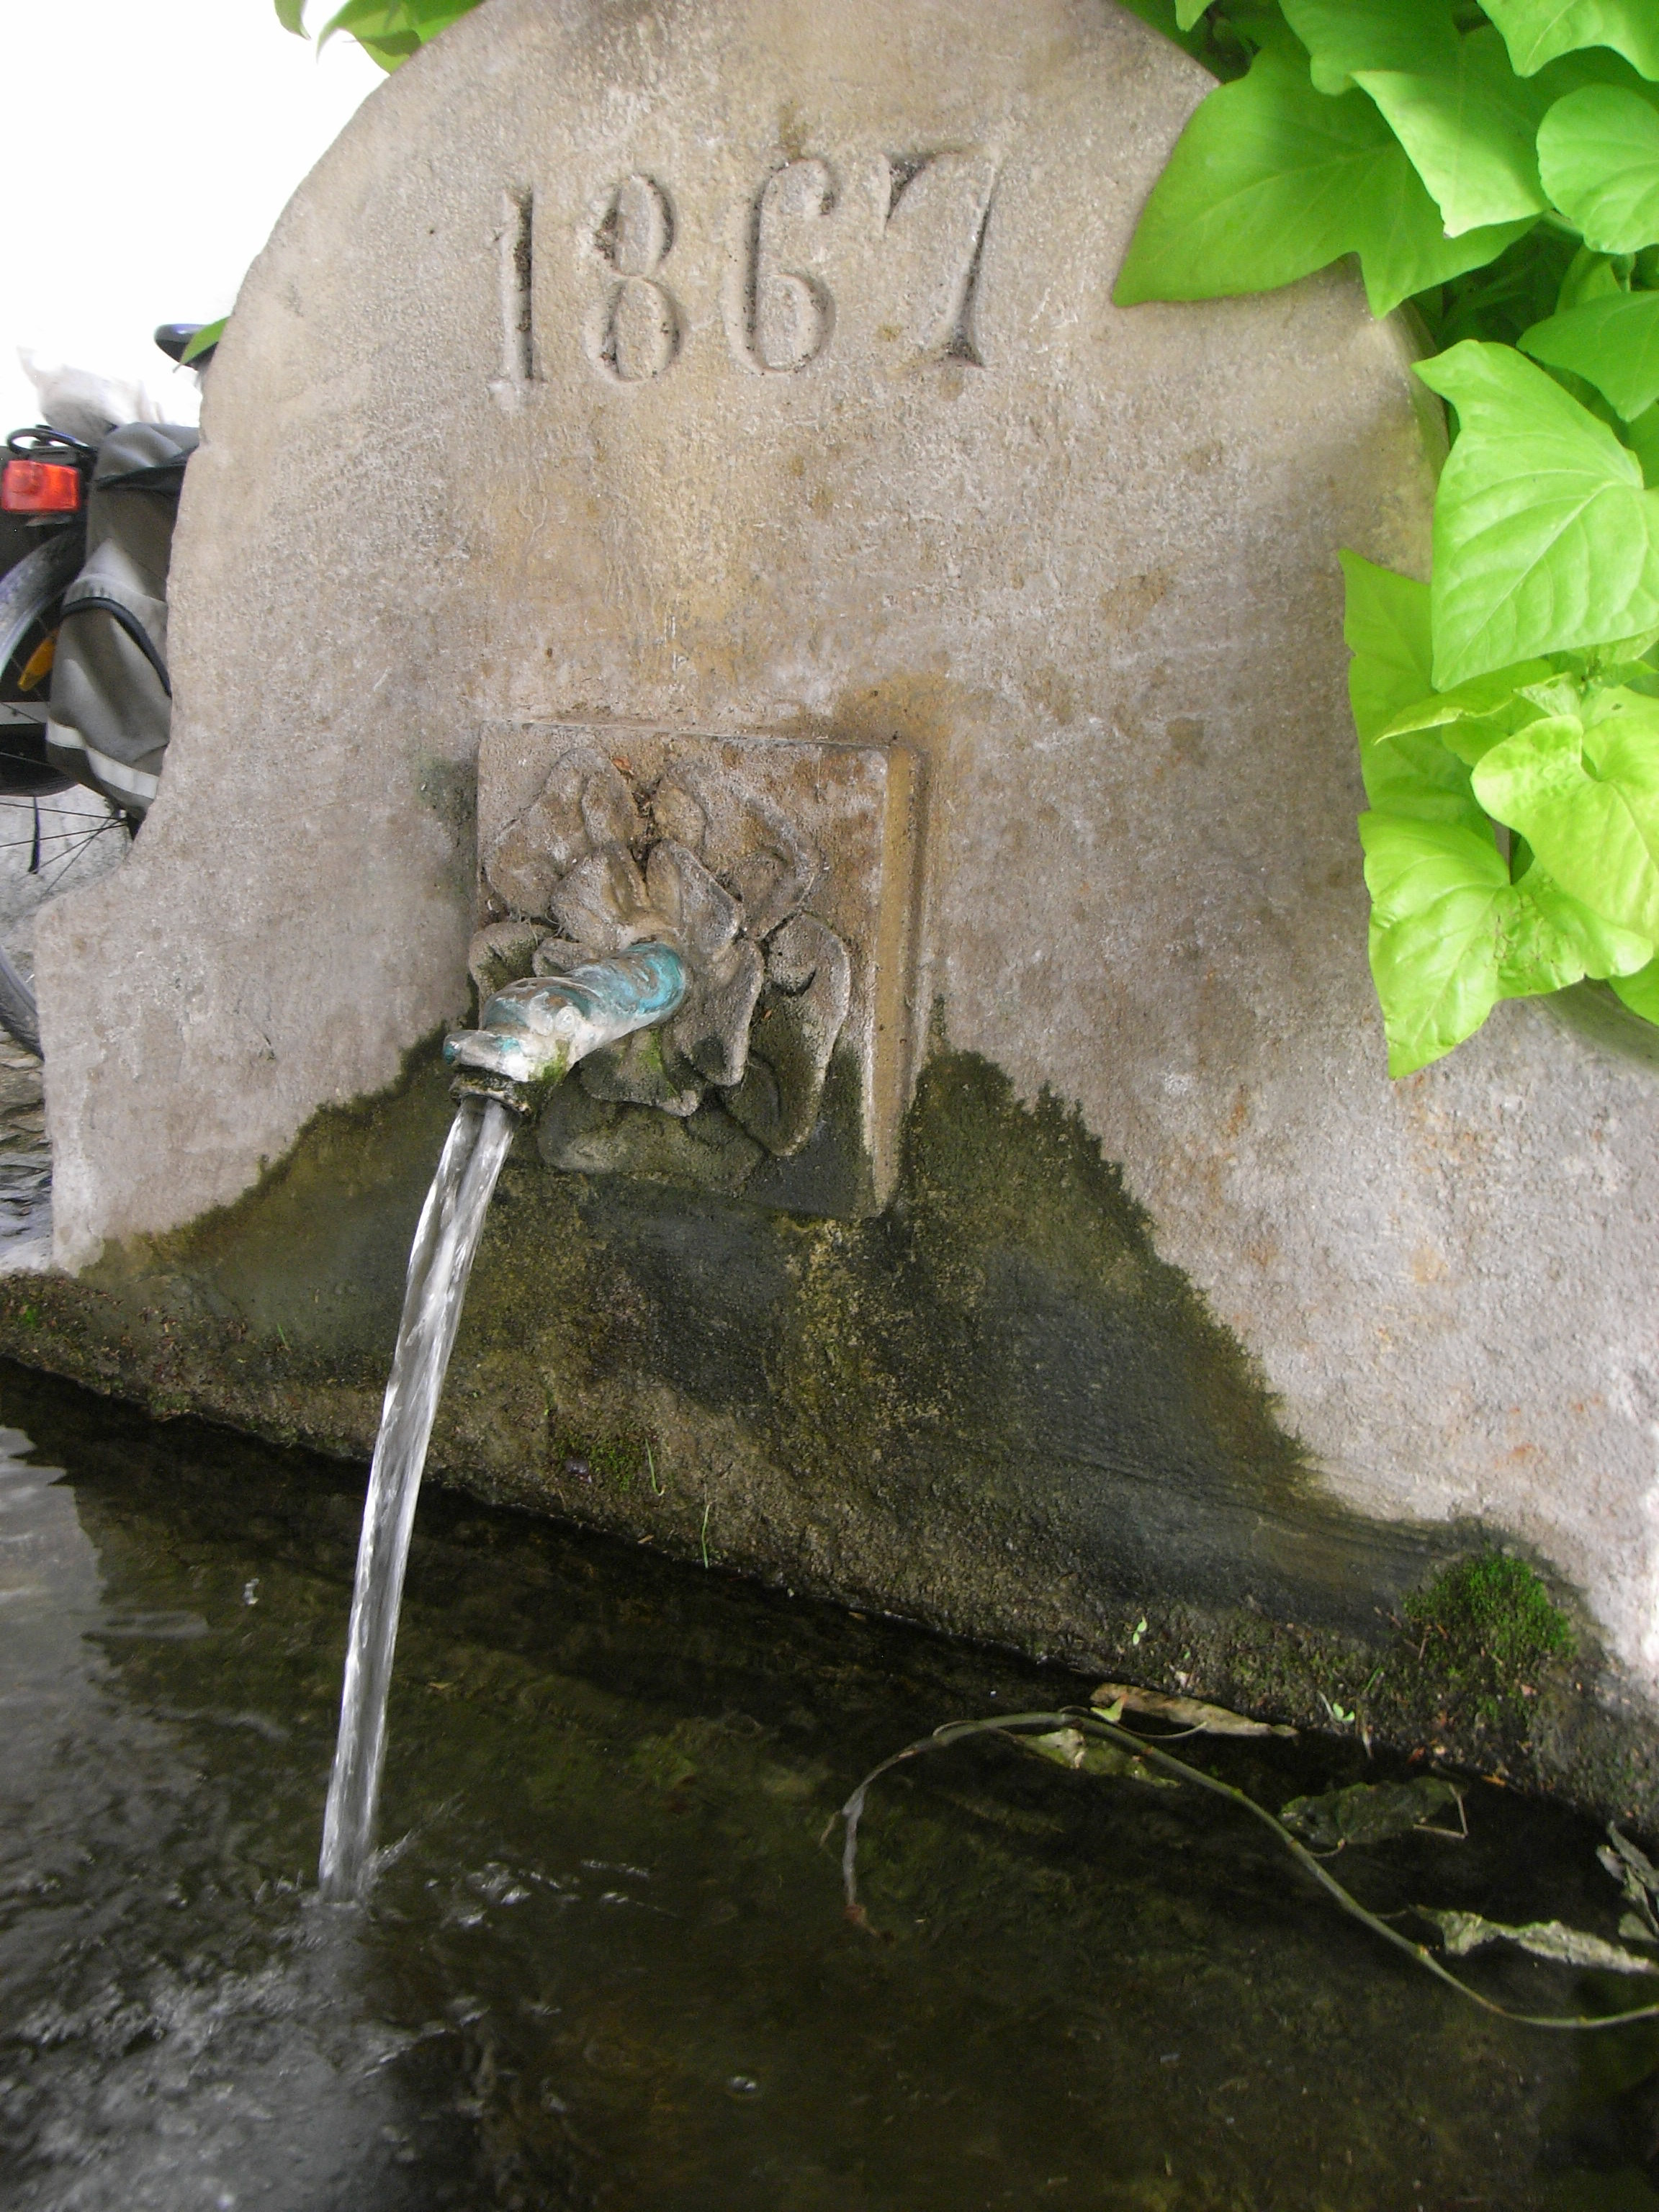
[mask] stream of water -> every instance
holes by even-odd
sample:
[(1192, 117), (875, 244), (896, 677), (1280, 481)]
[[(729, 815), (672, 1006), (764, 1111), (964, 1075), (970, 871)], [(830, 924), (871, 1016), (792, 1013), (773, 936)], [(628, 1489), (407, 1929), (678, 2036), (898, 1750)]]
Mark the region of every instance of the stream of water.
[[(406, 1563), (427, 1449), (485, 1216), (519, 1117), (493, 1095), (462, 1094), (412, 1242), (398, 1333), (373, 1458), (358, 1552), (337, 1748), (325, 1806), (319, 1882), (325, 1899), (339, 1904), (362, 1897), (373, 1876), (374, 1824), (385, 1749), (386, 1715)], [(478, 1030), (453, 1032), (445, 1042), (446, 1061), (516, 1084), (556, 1080), (590, 1053), (669, 1018), (684, 1000), (688, 976), (683, 954), (667, 943), (647, 940), (555, 975), (518, 978), (484, 1001)]]
[(374, 1823), (385, 1750), (386, 1712), (409, 1546), (429, 1439), (486, 1212), (517, 1127), (516, 1115), (495, 1100), (467, 1096), (459, 1105), (411, 1244), (399, 1329), (370, 1472), (357, 1558), (337, 1747), (325, 1805), (319, 1878), (325, 1899), (339, 1903), (360, 1895), (371, 1871)]

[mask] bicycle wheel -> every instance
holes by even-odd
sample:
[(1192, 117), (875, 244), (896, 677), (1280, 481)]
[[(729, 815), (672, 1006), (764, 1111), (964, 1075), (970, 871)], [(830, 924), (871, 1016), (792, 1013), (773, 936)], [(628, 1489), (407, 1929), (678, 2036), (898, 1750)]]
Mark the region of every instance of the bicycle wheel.
[[(80, 567), (82, 548), (79, 531), (56, 532), (0, 580), (0, 883), (13, 894), (4, 901), (23, 920), (112, 834), (120, 837), (127, 829), (125, 817), (98, 794), (81, 790), (46, 760), (45, 746), (51, 672), (64, 594)], [(0, 944), (0, 1026), (37, 1058), (41, 1050), (35, 996), (27, 975)], [(76, 789), (73, 807), (48, 806), (43, 817), (41, 801)]]
[(68, 788), (70, 780), (48, 763), (45, 749), (50, 680), (64, 594), (80, 566), (82, 547), (79, 531), (56, 531), (0, 580), (0, 795), (33, 798)]

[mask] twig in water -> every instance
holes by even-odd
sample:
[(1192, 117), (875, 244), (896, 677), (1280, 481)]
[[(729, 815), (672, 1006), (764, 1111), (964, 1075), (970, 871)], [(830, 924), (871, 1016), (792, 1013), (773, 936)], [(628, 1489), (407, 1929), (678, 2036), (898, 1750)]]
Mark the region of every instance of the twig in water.
[(1098, 1735), (1152, 1765), (1234, 1803), (1264, 1825), (1342, 1910), (1462, 1997), (1491, 2014), (1515, 2023), (1542, 2028), (1579, 2031), (1597, 2030), (1659, 2016), (1659, 2003), (1603, 2016), (1522, 2014), (1498, 2003), (1453, 1975), (1425, 1947), (1412, 1941), (1359, 1903), (1275, 1816), (1239, 1789), (1162, 1750), (1153, 1740), (1106, 1720), (1092, 1709), (1072, 1707), (1049, 1712), (1008, 1715), (984, 1720), (947, 1724), (885, 1759), (868, 1774), (823, 1830), (820, 1841), (826, 1840), (836, 1816), (846, 1823), (842, 1864), (848, 1918), (866, 1930), (872, 1927), (858, 1894), (856, 1875), (857, 1834), (869, 1791), (877, 1780), (899, 1765), (922, 1754), (947, 1748), (975, 1735), (1073, 1728)]

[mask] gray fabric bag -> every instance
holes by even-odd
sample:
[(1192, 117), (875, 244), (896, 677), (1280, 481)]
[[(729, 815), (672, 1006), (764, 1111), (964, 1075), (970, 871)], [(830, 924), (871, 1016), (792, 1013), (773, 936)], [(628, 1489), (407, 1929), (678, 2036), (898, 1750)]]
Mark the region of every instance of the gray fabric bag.
[(92, 787), (130, 814), (143, 815), (155, 796), (170, 730), (171, 689), (167, 669), (167, 584), (173, 528), (185, 465), (198, 441), (198, 431), (180, 426), (133, 423), (112, 431), (100, 448), (88, 499), (86, 558), (64, 600), (53, 672), (46, 740), (48, 757), (61, 772)]

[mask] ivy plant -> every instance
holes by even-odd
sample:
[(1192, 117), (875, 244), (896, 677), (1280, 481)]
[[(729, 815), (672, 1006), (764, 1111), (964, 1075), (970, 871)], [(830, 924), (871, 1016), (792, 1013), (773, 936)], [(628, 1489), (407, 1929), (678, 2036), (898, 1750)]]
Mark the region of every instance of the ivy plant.
[[(1351, 696), (1369, 809), (1358, 823), (1371, 904), (1370, 953), (1395, 1077), (1422, 1068), (1472, 1035), (1498, 1001), (1604, 980), (1636, 1015), (1659, 1025), (1659, 0), (1124, 0), (1221, 80), (1195, 110), (1148, 199), (1114, 291), (1117, 304), (1206, 299), (1278, 288), (1354, 255), (1373, 314), (1408, 307), (1427, 333), (1417, 374), (1451, 409), (1455, 436), (1437, 493), (1430, 583), (1344, 555)], [(346, 0), (319, 34), (349, 33), (391, 70), (477, 0)], [(303, 0), (275, 0), (280, 20), (301, 34)]]
[[(389, 72), (477, 4), (479, 0), (347, 0), (317, 33), (319, 46), (341, 32), (354, 37), (375, 62)], [(299, 36), (306, 35), (303, 16), (307, 0), (274, 0), (276, 15), (284, 27)]]
[(1395, 1076), (1419, 1070), (1472, 1035), (1498, 1001), (1602, 979), (1638, 1016), (1659, 1024), (1659, 4), (1641, 0), (1127, 0), (1224, 81), (1196, 109), (1146, 204), (1115, 291), (1121, 306), (1271, 289), (1354, 254), (1373, 313), (1411, 308), (1428, 336), (1416, 373), (1451, 409), (1455, 435), (1435, 500), (1431, 580), (1425, 585), (1346, 553), (1350, 687), (1369, 809), (1358, 823), (1371, 902), (1370, 952)]

